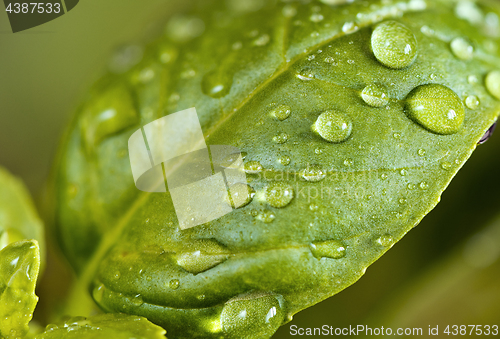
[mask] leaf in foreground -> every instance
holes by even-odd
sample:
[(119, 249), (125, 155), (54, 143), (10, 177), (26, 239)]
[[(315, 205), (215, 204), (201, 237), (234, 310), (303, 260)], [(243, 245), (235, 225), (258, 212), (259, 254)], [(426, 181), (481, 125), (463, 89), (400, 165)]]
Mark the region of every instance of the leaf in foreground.
[(29, 329), (28, 324), (31, 321), (38, 298), (35, 294), (35, 288), (40, 266), (40, 254), (37, 240), (29, 240), (27, 241), (18, 241), (7, 246), (0, 251), (0, 337), (7, 338), (20, 338), (27, 334)]

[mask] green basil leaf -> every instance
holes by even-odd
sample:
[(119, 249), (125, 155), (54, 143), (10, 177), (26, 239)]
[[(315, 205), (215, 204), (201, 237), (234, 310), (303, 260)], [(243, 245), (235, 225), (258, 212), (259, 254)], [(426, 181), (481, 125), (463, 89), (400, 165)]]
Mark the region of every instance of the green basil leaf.
[[(109, 75), (96, 85), (80, 109), (60, 156), (57, 189), (57, 225), (62, 247), (80, 275), (79, 286), (84, 290), (90, 285), (94, 300), (106, 311), (141, 315), (164, 327), (176, 338), (265, 338), (296, 313), (335, 294), (357, 281), (369, 266), (423, 219), (438, 204), (442, 192), (476, 147), (477, 143), (496, 120), (500, 109), (499, 28), (492, 20), (482, 20), (488, 15), (499, 15), (498, 4), (486, 1), (465, 4), (459, 1), (343, 1), (251, 1), (247, 6), (235, 1), (195, 1), (191, 11), (175, 16), (167, 26), (166, 35), (147, 49), (143, 61), (123, 75)], [(135, 188), (127, 152), (127, 140), (140, 127), (156, 119), (195, 106), (208, 145), (232, 145), (244, 152), (248, 183), (256, 193), (252, 201), (222, 218), (185, 230), (180, 230), (170, 193), (142, 193)]]
[(19, 241), (8, 245), (0, 251), (0, 337), (5, 338), (20, 338), (27, 334), (29, 329), (28, 324), (32, 317), (38, 298), (35, 294), (35, 288), (40, 266), (40, 254), (37, 240), (29, 240), (27, 241)]
[(60, 326), (52, 324), (48, 325), (46, 331), (34, 337), (37, 339), (56, 339), (60, 338), (71, 339), (84, 339), (88, 338), (97, 339), (106, 339), (110, 338), (117, 339), (164, 339), (166, 331), (160, 327), (151, 323), (146, 319), (141, 317), (121, 314), (105, 314), (87, 318), (83, 317), (73, 317)]

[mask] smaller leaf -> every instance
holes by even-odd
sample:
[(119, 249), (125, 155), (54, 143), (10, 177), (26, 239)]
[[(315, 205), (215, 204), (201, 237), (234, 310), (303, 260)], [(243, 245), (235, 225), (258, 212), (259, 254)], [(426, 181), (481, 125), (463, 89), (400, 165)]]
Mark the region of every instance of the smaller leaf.
[(131, 338), (140, 339), (165, 339), (165, 335), (166, 331), (162, 328), (149, 322), (146, 318), (122, 314), (114, 314), (110, 313), (87, 318), (83, 317), (74, 317), (65, 322), (62, 326), (52, 325), (48, 325), (46, 331), (36, 336), (35, 339), (53, 339), (60, 338), (71, 339), (75, 338), (82, 339), (90, 338), (95, 339), (127, 339)]
[(38, 242), (34, 240), (21, 241), (10, 244), (0, 251), (0, 337), (7, 338), (18, 338), (24, 336), (29, 330), (28, 324), (32, 317), (38, 298), (35, 294), (35, 288), (40, 266), (40, 254)]

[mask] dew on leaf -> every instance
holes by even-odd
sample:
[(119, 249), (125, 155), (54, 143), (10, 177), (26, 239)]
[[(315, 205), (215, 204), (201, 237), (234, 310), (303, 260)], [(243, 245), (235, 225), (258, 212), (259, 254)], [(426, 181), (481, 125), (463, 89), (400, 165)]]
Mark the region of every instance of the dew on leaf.
[(475, 110), (480, 106), (480, 101), (478, 97), (474, 95), (472, 95), (467, 97), (465, 102), (466, 106), (470, 109)]
[(453, 53), (456, 57), (462, 60), (467, 61), (471, 60), (473, 58), (474, 50), (474, 49), (470, 42), (466, 39), (461, 37), (454, 38), (451, 42), (450, 46)]
[(324, 140), (335, 143), (339, 143), (344, 141), (348, 139), (351, 134), (352, 130), (352, 124), (351, 120), (347, 115), (334, 111), (326, 111), (321, 114), (318, 118), (315, 123), (312, 127), (313, 131), (319, 134)]
[(391, 68), (398, 69), (405, 68), (411, 65), (415, 60), (417, 56), (417, 41), (412, 31), (406, 26), (395, 21), (386, 21), (376, 26), (371, 38), (371, 44), (373, 52), (378, 61), (384, 65)]
[(495, 70), (488, 73), (488, 74), (485, 81), (486, 87), (490, 94), (496, 98), (496, 99), (500, 100), (500, 72), (499, 70)]
[(264, 210), (257, 214), (256, 218), (261, 221), (265, 223), (269, 223), (273, 222), (276, 217), (274, 213), (272, 211), (268, 210)]
[(255, 195), (255, 191), (252, 187), (247, 184), (243, 183), (236, 183), (230, 187), (229, 191), (231, 196), (232, 203), (234, 208), (240, 208), (245, 206), (249, 204), (253, 199)]
[(290, 164), (291, 160), (291, 158), (290, 157), (286, 155), (281, 155), (283, 156), (280, 156), (278, 160), (282, 165), (286, 166)]
[(291, 112), (291, 108), (287, 105), (279, 105), (271, 111), (271, 115), (275, 117), (277, 119), (281, 121), (285, 120), (286, 119), (290, 116)]
[(212, 71), (204, 75), (202, 82), (202, 89), (203, 93), (212, 97), (213, 98), (220, 98), (225, 96), (229, 93), (233, 83), (233, 76), (224, 72)]
[(250, 161), (244, 164), (244, 171), (249, 174), (255, 174), (260, 173), (263, 169), (263, 167), (260, 162), (256, 161)]
[(173, 279), (171, 280), (170, 280), (168, 284), (169, 288), (174, 290), (179, 288), (180, 284), (180, 283), (178, 279)]
[(319, 165), (310, 165), (304, 169), (300, 172), (301, 177), (305, 180), (311, 182), (317, 182), (323, 180), (326, 176), (326, 174)]
[(278, 181), (272, 183), (267, 187), (265, 195), (267, 203), (273, 207), (277, 208), (281, 208), (287, 206), (292, 201), (294, 196), (294, 192), (292, 186), (286, 182)]
[(376, 244), (377, 243), (385, 247), (387, 247), (391, 246), (394, 242), (394, 240), (392, 236), (390, 235), (384, 235), (380, 237), (376, 240)]
[(339, 259), (345, 257), (346, 253), (346, 249), (345, 245), (341, 242), (337, 240), (328, 240), (326, 241), (314, 242), (310, 244), (310, 248), (311, 252), (315, 257), (319, 259), (323, 257), (334, 259)]
[(288, 140), (288, 136), (285, 132), (281, 132), (273, 137), (273, 141), (277, 143), (278, 144), (283, 144), (287, 142)]
[(430, 84), (417, 87), (411, 92), (406, 99), (406, 112), (411, 119), (433, 133), (446, 135), (457, 133), (463, 124), (465, 116), (465, 111), (464, 106), (457, 94), (450, 89), (444, 86), (436, 84)]
[(382, 107), (388, 105), (389, 99), (386, 87), (380, 84), (372, 84), (365, 87), (362, 92), (361, 96), (365, 103), (373, 107)]

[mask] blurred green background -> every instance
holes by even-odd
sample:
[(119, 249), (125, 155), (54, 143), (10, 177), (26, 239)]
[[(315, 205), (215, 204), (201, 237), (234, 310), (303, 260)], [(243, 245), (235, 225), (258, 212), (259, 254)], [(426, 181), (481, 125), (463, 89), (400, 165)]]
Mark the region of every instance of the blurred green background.
[[(361, 280), (341, 293), (295, 316), (294, 321), (282, 327), (275, 338), (290, 338), (290, 325), (295, 324), (300, 327), (319, 327), (325, 324), (335, 327), (366, 325), (373, 327), (423, 327), (425, 333), (429, 326), (500, 324), (500, 155), (500, 131), (496, 136), (478, 149), (444, 194), (441, 203), (424, 221), (370, 268)], [(143, 45), (160, 34), (168, 17), (176, 10), (189, 5), (189, 1), (147, 0), (85, 0), (69, 13), (53, 21), (32, 29), (15, 34), (11, 32), (6, 13), (0, 13), (0, 164), (25, 181), (39, 206), (43, 206), (43, 193), (59, 141), (79, 100), (94, 81), (107, 70), (115, 50), (126, 45)], [(64, 299), (64, 292), (71, 276), (56, 250), (49, 253), (49, 262), (37, 292), (41, 300), (35, 317), (42, 323), (48, 310)]]

